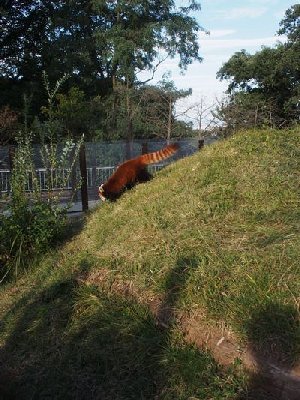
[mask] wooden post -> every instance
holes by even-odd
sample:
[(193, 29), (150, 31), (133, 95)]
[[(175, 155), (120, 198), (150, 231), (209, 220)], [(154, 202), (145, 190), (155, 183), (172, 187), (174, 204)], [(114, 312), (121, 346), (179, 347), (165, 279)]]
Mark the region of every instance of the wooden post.
[(204, 139), (199, 139), (198, 142), (198, 150), (202, 149), (204, 145)]
[(128, 138), (126, 138), (125, 147), (125, 159), (128, 160), (132, 158), (132, 141)]
[(149, 153), (148, 152), (148, 142), (143, 142), (141, 147), (141, 151), (142, 155), (145, 154)]
[(10, 173), (9, 177), (8, 190), (9, 194), (11, 191), (11, 180), (12, 172), (14, 165), (15, 151), (15, 147), (13, 146), (9, 146), (8, 151), (8, 165)]
[(12, 171), (14, 162), (15, 152), (15, 148), (13, 146), (9, 146), (8, 153), (8, 159), (9, 169), (11, 173)]
[(86, 157), (85, 146), (83, 143), (80, 148), (79, 155), (80, 168), (81, 178), (81, 195), (82, 207), (82, 211), (85, 212), (88, 210), (88, 197), (87, 176), (87, 172)]
[(72, 193), (71, 197), (73, 201), (77, 202), (78, 198), (78, 193), (77, 189), (78, 189), (77, 185), (78, 181), (77, 183), (76, 162), (75, 164), (72, 168), (71, 173), (71, 189)]
[(169, 110), (168, 111), (168, 115), (167, 132), (167, 144), (169, 145), (170, 143), (172, 127), (172, 118), (173, 104), (172, 97), (171, 94), (168, 100), (169, 104), (168, 105)]

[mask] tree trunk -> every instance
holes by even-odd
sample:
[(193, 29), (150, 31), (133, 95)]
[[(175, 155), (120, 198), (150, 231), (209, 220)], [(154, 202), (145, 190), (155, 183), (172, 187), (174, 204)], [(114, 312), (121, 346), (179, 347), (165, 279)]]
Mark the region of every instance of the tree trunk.
[(129, 90), (130, 90), (129, 85), (127, 81), (126, 88), (126, 102), (127, 114), (126, 116), (127, 120), (126, 124), (127, 128), (126, 145), (126, 158), (127, 160), (132, 158), (132, 150), (133, 132), (132, 113), (131, 106), (131, 102)]
[(173, 105), (171, 97), (170, 96), (169, 100), (168, 121), (167, 128), (167, 144), (169, 144), (170, 143), (172, 127), (172, 111)]
[(87, 168), (86, 159), (85, 146), (83, 143), (80, 148), (79, 157), (80, 164), (81, 180), (81, 195), (82, 207), (82, 211), (86, 212), (88, 209), (88, 195), (87, 174)]

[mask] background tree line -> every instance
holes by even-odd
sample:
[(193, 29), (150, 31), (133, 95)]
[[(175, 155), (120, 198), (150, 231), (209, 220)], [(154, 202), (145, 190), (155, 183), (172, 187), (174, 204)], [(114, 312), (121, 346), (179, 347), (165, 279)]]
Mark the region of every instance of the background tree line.
[(154, 76), (157, 67), (168, 57), (179, 56), (179, 67), (184, 71), (194, 60), (201, 61), (197, 32), (203, 29), (190, 13), (200, 9), (200, 4), (194, 0), (186, 0), (186, 6), (176, 7), (173, 0), (140, 1), (110, 0), (73, 0), (47, 1), (31, 0), (5, 0), (0, 7), (0, 23), (3, 28), (0, 35), (0, 125), (1, 143), (14, 140), (13, 135), (18, 124), (26, 120), (34, 134), (35, 140), (39, 140), (39, 135), (49, 128), (49, 94), (45, 89), (43, 70), (52, 86), (67, 75), (51, 107), (51, 121), (58, 137), (80, 137), (83, 132), (88, 140), (105, 140), (162, 137), (166, 138), (192, 135), (207, 129), (209, 134), (214, 127), (224, 127), (223, 132), (227, 135), (243, 127), (259, 126), (283, 127), (299, 121), (300, 77), (300, 5), (296, 4), (287, 10), (277, 34), (287, 36), (287, 41), (272, 48), (264, 47), (254, 54), (250, 54), (244, 49), (234, 54), (218, 71), (217, 78), (229, 81), (228, 96), (208, 105), (201, 101), (188, 109), (191, 123), (179, 120), (175, 107), (177, 101), (191, 94), (191, 89), (178, 90), (168, 75), (157, 84), (151, 86), (151, 79), (142, 82), (139, 78), (141, 72), (148, 71)]
[[(14, 124), (21, 116), (24, 105), (24, 94), (29, 102), (28, 117), (36, 132), (41, 129), (47, 115), (47, 94), (44, 87), (43, 70), (51, 83), (55, 83), (68, 73), (68, 77), (56, 99), (55, 114), (57, 121), (57, 133), (64, 136), (70, 134), (78, 136), (84, 132), (88, 138), (109, 139), (138, 136), (167, 136), (171, 121), (176, 126), (173, 110), (176, 99), (190, 92), (179, 92), (174, 85), (150, 87), (138, 79), (139, 72), (144, 71), (154, 72), (160, 62), (166, 57), (179, 56), (179, 67), (183, 70), (192, 62), (196, 60), (201, 61), (197, 36), (198, 31), (202, 29), (190, 13), (200, 9), (199, 3), (194, 0), (187, 1), (187, 5), (176, 8), (172, 0), (149, 1), (101, 0), (46, 1), (32, 0), (7, 0), (2, 2), (0, 22), (3, 28), (0, 39), (1, 58), (0, 69), (0, 88), (2, 95), (0, 99), (1, 116), (4, 126), (1, 133), (3, 137), (9, 138)], [(146, 118), (150, 109), (150, 105), (155, 103), (160, 115), (166, 115), (166, 130), (158, 130), (158, 119)], [(172, 89), (172, 111), (170, 116), (169, 109), (170, 103), (165, 99)], [(188, 126), (184, 126), (181, 135), (188, 130)], [(178, 123), (181, 129), (183, 123)]]
[(279, 35), (286, 35), (287, 39), (286, 43), (278, 43), (274, 48), (264, 47), (259, 51), (252, 55), (245, 50), (237, 51), (220, 69), (217, 75), (220, 79), (229, 81), (228, 92), (229, 96), (226, 100), (219, 102), (215, 114), (219, 120), (224, 122), (228, 134), (241, 128), (255, 126), (255, 127), (268, 126), (280, 128), (288, 126), (294, 123), (299, 123), (300, 117), (300, 4), (296, 4), (286, 11), (285, 16), (280, 23)]

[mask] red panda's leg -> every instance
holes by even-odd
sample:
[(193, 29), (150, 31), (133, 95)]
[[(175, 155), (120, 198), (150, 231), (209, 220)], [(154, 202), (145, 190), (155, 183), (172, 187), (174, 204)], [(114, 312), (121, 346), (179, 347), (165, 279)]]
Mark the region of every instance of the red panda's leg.
[(146, 182), (152, 179), (152, 175), (148, 172), (147, 168), (144, 168), (140, 170), (137, 176), (137, 181), (140, 183)]

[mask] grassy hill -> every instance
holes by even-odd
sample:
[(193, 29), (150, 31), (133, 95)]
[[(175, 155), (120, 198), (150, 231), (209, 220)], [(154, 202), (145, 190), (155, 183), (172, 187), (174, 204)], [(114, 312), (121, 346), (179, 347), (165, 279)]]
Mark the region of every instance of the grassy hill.
[(263, 370), (263, 363), (273, 363), (286, 370), (292, 370), (300, 359), (299, 295), (300, 291), (299, 189), (300, 175), (300, 130), (288, 131), (248, 131), (212, 145), (191, 157), (179, 161), (159, 173), (152, 182), (138, 186), (123, 196), (118, 202), (102, 205), (88, 216), (81, 231), (58, 249), (44, 256), (18, 282), (1, 287), (0, 306), (1, 319), (0, 332), (0, 392), (4, 398), (35, 399), (225, 399), (267, 398), (254, 395), (254, 381), (244, 369), (242, 364)]

